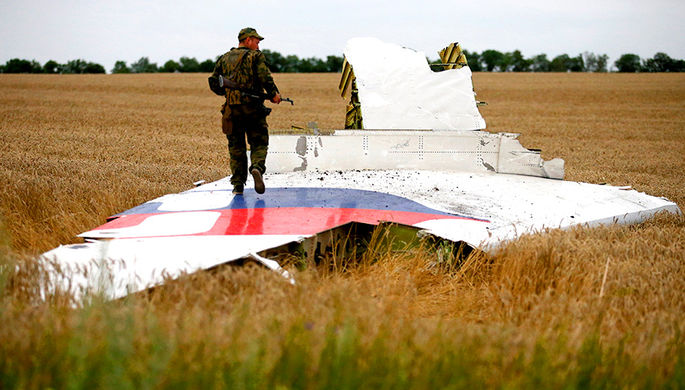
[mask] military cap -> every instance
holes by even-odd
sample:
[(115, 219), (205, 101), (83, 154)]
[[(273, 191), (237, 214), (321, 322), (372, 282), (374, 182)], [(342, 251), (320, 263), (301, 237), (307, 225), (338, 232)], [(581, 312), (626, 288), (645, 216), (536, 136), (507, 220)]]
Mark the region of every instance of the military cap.
[(248, 37), (254, 37), (260, 40), (261, 40), (265, 39), (263, 37), (259, 35), (255, 29), (250, 27), (246, 27), (239, 31), (238, 40), (241, 41)]

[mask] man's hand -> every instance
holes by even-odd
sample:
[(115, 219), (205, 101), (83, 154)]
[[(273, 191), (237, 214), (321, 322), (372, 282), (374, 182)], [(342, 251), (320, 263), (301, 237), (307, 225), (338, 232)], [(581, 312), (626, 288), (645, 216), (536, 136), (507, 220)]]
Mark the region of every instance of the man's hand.
[(281, 97), (279, 93), (278, 93), (271, 99), (271, 103), (272, 102), (276, 104), (280, 104), (281, 100)]

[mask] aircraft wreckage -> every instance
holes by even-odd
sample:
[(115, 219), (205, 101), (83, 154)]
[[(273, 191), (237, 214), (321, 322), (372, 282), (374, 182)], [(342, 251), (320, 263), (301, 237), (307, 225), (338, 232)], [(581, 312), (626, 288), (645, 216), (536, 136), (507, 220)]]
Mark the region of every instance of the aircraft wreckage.
[(500, 244), (526, 234), (550, 228), (617, 223), (638, 223), (661, 211), (680, 213), (676, 203), (626, 188), (564, 181), (564, 160), (542, 161), (539, 151), (526, 149), (518, 143), (516, 134), (486, 132), (473, 89), (470, 70), (458, 44), (452, 44), (440, 52), (446, 71), (432, 72), (423, 53), (370, 38), (356, 38), (348, 41), (340, 86), (341, 96), (350, 95), (345, 128), (328, 135), (271, 135), (265, 193), (260, 195), (247, 188), (244, 195), (233, 196), (228, 177), (181, 193), (165, 195), (110, 217), (105, 224), (78, 235), (85, 240), (82, 244), (63, 245), (41, 256), (61, 269), (51, 282), (55, 288), (66, 288), (78, 295), (94, 290), (114, 299), (161, 284), (165, 279), (230, 263), (239, 264), (250, 259), (294, 280), (278, 263), (279, 253), (297, 253), (311, 266), (323, 250), (355, 236), (369, 235), (380, 226), (461, 245), (462, 249), (492, 250)]

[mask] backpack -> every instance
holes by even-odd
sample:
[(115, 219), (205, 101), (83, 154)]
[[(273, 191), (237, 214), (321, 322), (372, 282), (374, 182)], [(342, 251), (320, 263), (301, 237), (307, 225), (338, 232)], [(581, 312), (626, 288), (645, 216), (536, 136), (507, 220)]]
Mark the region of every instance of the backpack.
[[(224, 58), (225, 54), (219, 58), (215, 64), (215, 71), (213, 75), (208, 78), (208, 82), (210, 90), (219, 96), (226, 96), (226, 88), (222, 86), (219, 77), (223, 77), (229, 81), (231, 79), (222, 73), (223, 67), (219, 66), (220, 61)], [(247, 53), (246, 51), (242, 53), (239, 59), (229, 71), (228, 73), (232, 74), (236, 67), (240, 64)], [(217, 73), (217, 69), (219, 70)]]

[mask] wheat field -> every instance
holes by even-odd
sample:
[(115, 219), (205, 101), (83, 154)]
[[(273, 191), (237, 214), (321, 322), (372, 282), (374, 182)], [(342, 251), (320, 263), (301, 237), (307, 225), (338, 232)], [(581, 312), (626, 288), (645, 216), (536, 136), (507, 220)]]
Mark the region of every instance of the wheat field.
[[(31, 257), (61, 244), (79, 242), (75, 235), (103, 223), (107, 217), (164, 194), (189, 189), (195, 180), (216, 180), (229, 174), (226, 141), (219, 126), (221, 99), (210, 92), (204, 74), (99, 75), (0, 75), (0, 184), (0, 388), (474, 388), (685, 388), (685, 217), (664, 214), (639, 225), (572, 229), (522, 237), (491, 256), (477, 253), (460, 263), (436, 264), (435, 253), (423, 247), (403, 252), (376, 250), (342, 268), (292, 269), (298, 282), (294, 288), (263, 269), (251, 267), (191, 275), (156, 293), (107, 303), (95, 296), (75, 308), (65, 296), (38, 297), (42, 274)], [(518, 132), (525, 147), (542, 149), (543, 159), (564, 158), (567, 180), (630, 186), (637, 190), (670, 199), (685, 208), (685, 74), (554, 74), (474, 73), (473, 82), (490, 132)], [(306, 127), (312, 121), (322, 129), (338, 129), (344, 125), (345, 102), (337, 93), (337, 74), (276, 74), (275, 79), (283, 95), (294, 99), (296, 105), (277, 105), (268, 120), (272, 130)]]

